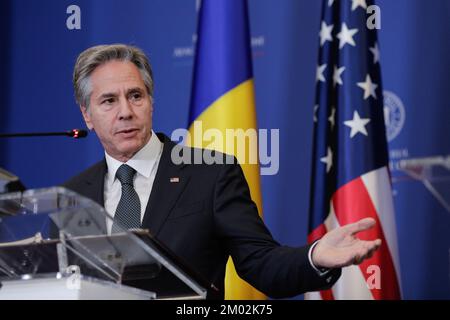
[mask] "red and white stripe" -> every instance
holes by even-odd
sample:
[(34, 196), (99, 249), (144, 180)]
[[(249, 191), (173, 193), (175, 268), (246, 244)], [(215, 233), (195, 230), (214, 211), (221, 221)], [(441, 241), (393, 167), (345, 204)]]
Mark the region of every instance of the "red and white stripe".
[[(390, 179), (387, 167), (383, 167), (368, 173), (350, 182), (338, 189), (331, 199), (331, 208), (328, 216), (324, 223), (317, 228), (309, 235), (308, 240), (312, 241), (321, 237), (328, 231), (340, 226), (355, 222), (363, 218), (370, 217), (374, 218), (377, 223), (374, 228), (358, 233), (357, 237), (364, 240), (372, 240), (378, 238), (382, 239), (382, 245), (371, 258), (364, 261), (359, 265), (343, 268), (341, 277), (332, 289), (318, 293), (308, 293), (306, 297), (310, 299), (401, 299), (400, 273), (395, 221)], [(380, 271), (380, 288), (368, 288), (367, 279), (373, 274), (370, 266), (377, 265)]]

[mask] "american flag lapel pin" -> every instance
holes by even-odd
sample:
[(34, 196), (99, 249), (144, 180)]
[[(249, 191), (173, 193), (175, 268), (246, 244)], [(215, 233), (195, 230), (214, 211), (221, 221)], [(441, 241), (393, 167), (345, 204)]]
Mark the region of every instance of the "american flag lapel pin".
[(170, 183), (178, 183), (180, 181), (179, 177), (171, 177), (170, 179)]

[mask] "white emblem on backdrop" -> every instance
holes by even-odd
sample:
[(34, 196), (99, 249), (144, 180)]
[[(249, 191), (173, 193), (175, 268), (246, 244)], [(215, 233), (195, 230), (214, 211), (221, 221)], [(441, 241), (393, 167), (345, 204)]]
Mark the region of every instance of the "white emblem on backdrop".
[(405, 123), (406, 115), (405, 108), (400, 98), (394, 93), (390, 91), (385, 90), (383, 93), (384, 97), (384, 111), (386, 127), (387, 138), (389, 142), (395, 139), (399, 135), (403, 128)]

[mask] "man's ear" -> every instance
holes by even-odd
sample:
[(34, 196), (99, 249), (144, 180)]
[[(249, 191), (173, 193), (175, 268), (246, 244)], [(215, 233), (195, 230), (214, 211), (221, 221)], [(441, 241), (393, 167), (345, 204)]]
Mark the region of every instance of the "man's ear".
[(93, 129), (93, 125), (91, 119), (90, 114), (86, 107), (81, 105), (80, 104), (80, 109), (86, 124), (89, 130), (91, 130)]

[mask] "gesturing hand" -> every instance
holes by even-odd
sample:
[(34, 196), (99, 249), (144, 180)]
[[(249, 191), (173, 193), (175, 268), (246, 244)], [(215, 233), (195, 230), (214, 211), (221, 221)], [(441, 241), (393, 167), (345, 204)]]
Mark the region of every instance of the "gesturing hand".
[(372, 228), (376, 223), (374, 219), (370, 218), (365, 218), (357, 222), (334, 229), (323, 236), (315, 247), (312, 253), (312, 260), (314, 264), (319, 267), (333, 268), (344, 267), (353, 264), (359, 264), (364, 260), (371, 257), (374, 252), (379, 248), (382, 240), (378, 239), (371, 241), (366, 241), (358, 239), (355, 235), (357, 233)]

